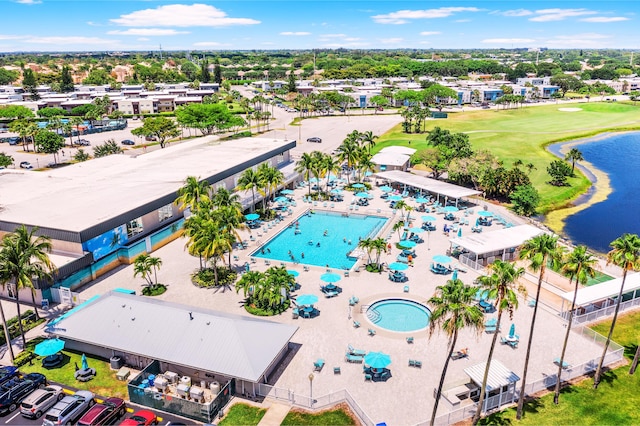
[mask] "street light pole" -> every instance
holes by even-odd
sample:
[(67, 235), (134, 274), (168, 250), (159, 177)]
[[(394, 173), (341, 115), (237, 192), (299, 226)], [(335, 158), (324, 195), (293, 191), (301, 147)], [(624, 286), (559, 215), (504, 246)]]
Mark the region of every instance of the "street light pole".
[(310, 373), (308, 377), (310, 384), (310, 408), (314, 407), (313, 406), (314, 401), (313, 398), (313, 385), (312, 387), (314, 377), (313, 373)]

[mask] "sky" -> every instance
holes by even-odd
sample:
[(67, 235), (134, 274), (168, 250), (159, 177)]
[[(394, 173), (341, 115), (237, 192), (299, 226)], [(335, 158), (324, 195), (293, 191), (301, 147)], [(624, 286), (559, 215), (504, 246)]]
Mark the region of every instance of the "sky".
[(33, 51), (108, 51), (165, 50), (249, 50), (332, 48), (377, 49), (405, 48), (434, 49), (545, 47), (550, 48), (638, 48), (640, 2), (636, 0), (618, 1), (516, 1), (512, 0), (494, 1), (418, 1), (354, 0), (332, 1), (321, 0), (255, 1), (236, 0), (187, 2), (149, 0), (143, 1), (110, 0), (0, 0), (2, 23), (0, 27), (0, 52)]

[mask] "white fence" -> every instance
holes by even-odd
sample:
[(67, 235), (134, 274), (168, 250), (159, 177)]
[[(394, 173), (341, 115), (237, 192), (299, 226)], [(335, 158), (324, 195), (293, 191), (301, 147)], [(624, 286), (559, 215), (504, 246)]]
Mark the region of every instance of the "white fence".
[[(573, 321), (576, 324), (585, 324), (594, 322), (604, 317), (611, 316), (614, 314), (615, 308), (615, 303), (613, 305), (580, 315), (574, 316)], [(640, 298), (636, 298), (627, 301), (621, 302), (620, 307), (620, 312), (640, 305)], [(563, 316), (567, 317), (568, 312), (563, 314)]]

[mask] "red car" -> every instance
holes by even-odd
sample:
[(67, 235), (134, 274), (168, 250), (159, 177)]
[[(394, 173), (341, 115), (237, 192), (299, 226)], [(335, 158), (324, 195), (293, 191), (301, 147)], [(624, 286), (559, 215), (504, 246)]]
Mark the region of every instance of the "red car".
[(89, 426), (113, 424), (116, 419), (124, 415), (126, 411), (126, 406), (123, 399), (113, 397), (115, 398), (107, 398), (103, 403), (94, 405), (80, 419), (77, 424), (84, 426)]
[(146, 410), (141, 410), (134, 413), (131, 417), (124, 420), (121, 424), (123, 426), (143, 426), (156, 425), (158, 424), (158, 420), (156, 416), (153, 412)]

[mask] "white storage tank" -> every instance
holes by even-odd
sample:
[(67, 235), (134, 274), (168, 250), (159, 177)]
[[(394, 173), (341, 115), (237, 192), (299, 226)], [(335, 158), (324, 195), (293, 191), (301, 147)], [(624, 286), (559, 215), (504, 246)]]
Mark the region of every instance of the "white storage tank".
[(210, 383), (209, 388), (215, 399), (215, 397), (220, 391), (220, 384), (216, 381), (214, 381)]

